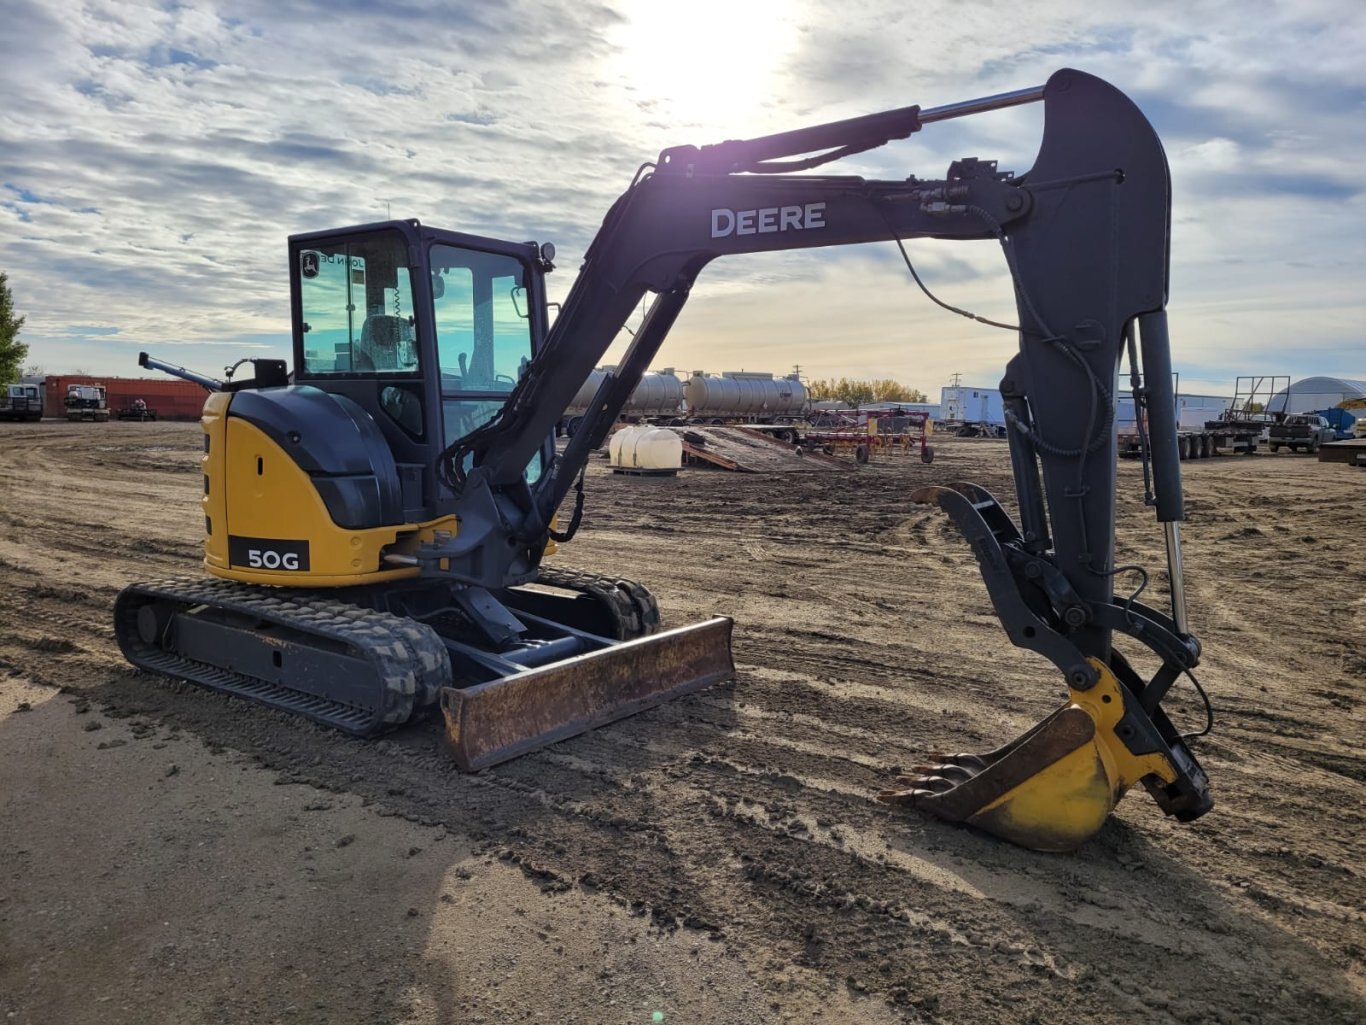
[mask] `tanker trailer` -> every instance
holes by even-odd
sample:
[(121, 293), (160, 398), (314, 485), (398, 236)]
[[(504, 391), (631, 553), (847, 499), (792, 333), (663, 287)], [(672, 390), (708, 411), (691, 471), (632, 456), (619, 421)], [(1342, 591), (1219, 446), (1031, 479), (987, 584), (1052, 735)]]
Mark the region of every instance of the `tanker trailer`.
[[(672, 367), (645, 373), (622, 408), (621, 419), (628, 422), (635, 422), (648, 417), (680, 417), (683, 410), (683, 384), (676, 375)], [(563, 431), (572, 437), (607, 375), (617, 368), (613, 366), (603, 366), (593, 371), (576, 394), (562, 422)]]
[(778, 379), (771, 373), (745, 372), (725, 372), (718, 376), (695, 371), (683, 386), (689, 419), (700, 422), (723, 423), (730, 421), (764, 423), (801, 418), (809, 407), (808, 390), (795, 373)]

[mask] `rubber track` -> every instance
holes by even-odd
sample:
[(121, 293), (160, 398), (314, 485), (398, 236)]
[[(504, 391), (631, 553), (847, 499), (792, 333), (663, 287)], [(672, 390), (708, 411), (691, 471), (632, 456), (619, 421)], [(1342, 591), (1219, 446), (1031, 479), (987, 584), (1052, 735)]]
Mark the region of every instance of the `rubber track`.
[(536, 583), (582, 593), (592, 598), (607, 609), (613, 618), (615, 631), (612, 639), (625, 641), (657, 632), (662, 624), (657, 602), (647, 588), (636, 582), (566, 567), (542, 565)]
[[(439, 636), (427, 626), (385, 613), (356, 607), (312, 592), (265, 588), (222, 580), (188, 577), (130, 585), (120, 593), (115, 606), (115, 632), (126, 657), (136, 666), (238, 696), (302, 716), (354, 735), (370, 736), (408, 721), (416, 705), (434, 703), (450, 675), (448, 656)], [(374, 668), (375, 701), (369, 709), (309, 694), (179, 655), (143, 641), (137, 630), (137, 610), (153, 600), (169, 600), (185, 607), (205, 605), (346, 645)]]

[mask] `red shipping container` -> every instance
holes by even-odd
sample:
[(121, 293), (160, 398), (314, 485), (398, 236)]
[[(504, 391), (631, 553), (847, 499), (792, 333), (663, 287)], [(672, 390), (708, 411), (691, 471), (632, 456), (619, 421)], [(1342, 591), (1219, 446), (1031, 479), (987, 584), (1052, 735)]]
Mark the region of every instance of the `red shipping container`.
[(74, 375), (50, 376), (45, 379), (45, 416), (61, 418), (65, 415), (64, 401), (68, 385), (101, 384), (106, 388), (106, 400), (112, 417), (117, 415), (119, 409), (132, 404), (133, 400), (140, 398), (162, 419), (197, 420), (200, 416), (207, 393), (197, 384), (172, 378), (129, 378)]

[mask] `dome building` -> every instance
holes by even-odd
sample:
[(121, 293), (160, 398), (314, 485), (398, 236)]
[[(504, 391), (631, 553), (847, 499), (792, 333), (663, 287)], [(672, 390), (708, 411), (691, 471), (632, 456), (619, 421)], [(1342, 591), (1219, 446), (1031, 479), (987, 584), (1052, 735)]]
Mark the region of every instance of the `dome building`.
[(1322, 376), (1313, 376), (1296, 381), (1273, 395), (1266, 407), (1269, 412), (1301, 413), (1331, 408), (1346, 400), (1366, 399), (1366, 381)]

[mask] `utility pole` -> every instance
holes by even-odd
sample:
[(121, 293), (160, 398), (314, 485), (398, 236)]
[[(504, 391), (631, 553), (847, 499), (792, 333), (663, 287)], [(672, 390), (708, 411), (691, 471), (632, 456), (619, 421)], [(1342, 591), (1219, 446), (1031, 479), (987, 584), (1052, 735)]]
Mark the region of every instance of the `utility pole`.
[(958, 388), (960, 385), (962, 373), (952, 373), (951, 387)]

